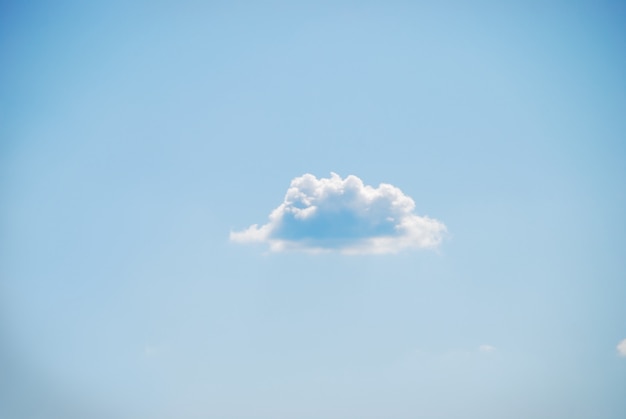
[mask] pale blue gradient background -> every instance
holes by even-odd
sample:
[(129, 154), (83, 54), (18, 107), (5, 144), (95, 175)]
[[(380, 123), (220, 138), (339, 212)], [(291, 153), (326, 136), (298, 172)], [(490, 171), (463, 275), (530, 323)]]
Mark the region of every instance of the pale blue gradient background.
[[(442, 2), (271, 2), (19, 2), (0, 1), (0, 416), (4, 418), (331, 418), (569, 418), (626, 418), (626, 358), (618, 358), (615, 347), (626, 335), (626, 6), (619, 1), (508, 2)], [(433, 216), (447, 224), (450, 235), (439, 250), (375, 256), (268, 254), (263, 246), (241, 246), (228, 242), (229, 231), (264, 222), (280, 202), (292, 178), (308, 172), (325, 178), (332, 171), (360, 176), (366, 184), (392, 183), (416, 201), (417, 214)], [(498, 348), (492, 354), (477, 351), (482, 343)]]

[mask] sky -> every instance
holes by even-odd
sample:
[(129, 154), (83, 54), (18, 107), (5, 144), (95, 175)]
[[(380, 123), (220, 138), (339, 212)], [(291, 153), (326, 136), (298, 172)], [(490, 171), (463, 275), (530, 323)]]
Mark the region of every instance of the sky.
[(88, 2), (0, 1), (0, 417), (11, 419), (64, 418), (228, 419), (591, 418), (626, 418), (626, 102), (626, 5), (621, 1), (475, 2), (336, 1), (266, 2), (122, 1)]

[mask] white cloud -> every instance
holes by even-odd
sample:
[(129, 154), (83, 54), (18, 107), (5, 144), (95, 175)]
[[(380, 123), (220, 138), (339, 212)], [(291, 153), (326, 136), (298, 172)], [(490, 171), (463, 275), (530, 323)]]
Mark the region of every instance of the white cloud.
[(272, 251), (295, 250), (317, 251), (336, 250), (345, 253), (392, 253), (409, 248), (435, 248), (440, 244), (446, 229), (444, 224), (434, 219), (414, 214), (415, 202), (399, 189), (389, 184), (381, 184), (376, 188), (364, 184), (358, 177), (351, 175), (344, 179), (332, 172), (331, 177), (318, 179), (310, 173), (293, 179), (282, 204), (271, 212), (268, 223), (261, 226), (255, 224), (242, 231), (230, 233), (230, 240), (240, 243), (267, 243)]
[(484, 344), (479, 346), (479, 351), (485, 353), (491, 353), (496, 351), (496, 349), (494, 346), (486, 344)]
[(617, 346), (617, 348), (618, 354), (623, 357), (626, 357), (626, 339), (621, 340)]

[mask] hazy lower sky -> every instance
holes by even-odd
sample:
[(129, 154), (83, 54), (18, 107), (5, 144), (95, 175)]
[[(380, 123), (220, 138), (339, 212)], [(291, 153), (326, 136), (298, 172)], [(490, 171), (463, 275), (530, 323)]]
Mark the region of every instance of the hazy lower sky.
[(139, 419), (415, 419), (553, 419), (623, 419), (626, 414), (626, 9), (622, 1), (472, 2), (337, 1), (255, 2), (132, 1), (72, 2), (62, 1), (0, 2), (0, 417), (10, 419), (126, 418)]

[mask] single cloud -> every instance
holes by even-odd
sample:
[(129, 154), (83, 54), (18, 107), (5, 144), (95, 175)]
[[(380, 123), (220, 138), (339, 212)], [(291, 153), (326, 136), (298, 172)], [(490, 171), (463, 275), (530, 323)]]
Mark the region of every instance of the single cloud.
[(415, 203), (399, 189), (389, 184), (381, 184), (376, 188), (364, 184), (358, 176), (350, 175), (344, 179), (332, 172), (330, 178), (320, 178), (307, 174), (293, 179), (282, 204), (271, 212), (268, 223), (261, 226), (255, 224), (244, 230), (229, 233), (231, 241), (242, 243), (267, 243), (272, 251), (296, 250), (315, 251), (334, 250), (351, 254), (394, 253), (407, 248), (435, 248), (440, 244), (446, 231), (445, 225), (439, 221), (425, 216), (419, 216), (414, 213)]
[(491, 353), (496, 351), (496, 349), (494, 346), (486, 344), (484, 344), (479, 346), (479, 351), (485, 353)]
[(626, 357), (626, 339), (624, 339), (618, 343), (617, 348), (618, 354), (623, 357)]

